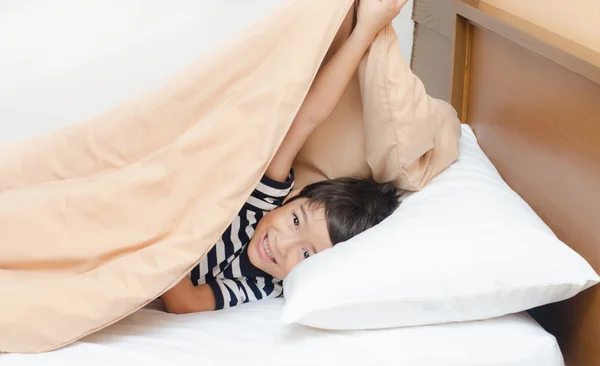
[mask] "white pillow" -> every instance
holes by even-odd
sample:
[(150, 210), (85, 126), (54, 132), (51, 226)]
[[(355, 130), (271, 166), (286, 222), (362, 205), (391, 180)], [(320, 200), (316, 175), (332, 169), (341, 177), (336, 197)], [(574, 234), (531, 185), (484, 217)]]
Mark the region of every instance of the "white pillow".
[(394, 214), (380, 224), (348, 241), (303, 262), (291, 271), (284, 283), (286, 301), (281, 317), (283, 324), (296, 323), (326, 329), (367, 329), (430, 324), (485, 319), (522, 311), (541, 305), (566, 299), (597, 283), (600, 278), (585, 260), (557, 238), (547, 226), (535, 213), (503, 180), (478, 145), (472, 130), (464, 125), (460, 144), (461, 158), (423, 190), (408, 196)]

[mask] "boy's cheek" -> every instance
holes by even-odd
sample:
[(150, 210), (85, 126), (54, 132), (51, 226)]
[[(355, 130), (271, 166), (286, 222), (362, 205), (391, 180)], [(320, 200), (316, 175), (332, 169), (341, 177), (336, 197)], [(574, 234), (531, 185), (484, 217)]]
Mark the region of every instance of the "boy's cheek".
[(273, 277), (280, 280), (284, 280), (287, 276), (289, 272), (290, 271), (283, 268), (279, 267), (278, 268), (262, 269), (266, 272)]
[(292, 269), (294, 267), (299, 263), (287, 263), (281, 270), (281, 275), (282, 277), (280, 279), (284, 280)]

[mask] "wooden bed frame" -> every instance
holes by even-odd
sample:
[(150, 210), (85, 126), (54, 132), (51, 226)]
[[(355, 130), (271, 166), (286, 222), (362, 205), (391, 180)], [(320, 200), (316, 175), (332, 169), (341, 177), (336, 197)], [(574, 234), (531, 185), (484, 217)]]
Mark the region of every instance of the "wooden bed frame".
[[(452, 96), (452, 103), (458, 112), (462, 122), (472, 126), (482, 148), (511, 187), (520, 194), (562, 240), (590, 262), (596, 271), (600, 272), (600, 199), (600, 52), (585, 47), (481, 1), (454, 0), (453, 8), (456, 15)], [(531, 314), (558, 340), (568, 366), (600, 366), (600, 286), (595, 286), (572, 299), (531, 310)]]

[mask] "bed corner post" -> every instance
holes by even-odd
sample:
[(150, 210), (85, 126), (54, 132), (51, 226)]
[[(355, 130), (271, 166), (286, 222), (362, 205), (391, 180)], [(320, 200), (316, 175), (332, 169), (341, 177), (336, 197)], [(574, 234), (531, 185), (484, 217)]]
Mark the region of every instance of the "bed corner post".
[(453, 9), (455, 20), (453, 62), (451, 97), (451, 103), (457, 112), (459, 118), (462, 123), (466, 123), (469, 82), (469, 76), (471, 49), (471, 27), (467, 18), (463, 17), (460, 13), (460, 8), (466, 6), (477, 6), (480, 0), (453, 0)]

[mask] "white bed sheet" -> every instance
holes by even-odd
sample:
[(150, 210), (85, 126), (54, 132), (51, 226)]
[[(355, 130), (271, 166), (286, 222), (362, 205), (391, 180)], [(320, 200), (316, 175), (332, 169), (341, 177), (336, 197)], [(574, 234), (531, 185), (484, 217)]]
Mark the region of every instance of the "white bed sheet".
[(283, 366), (333, 365), (456, 366), (563, 366), (562, 357), (554, 338), (525, 313), (485, 321), (369, 331), (326, 331), (300, 326), (283, 326), (278, 319), (284, 299), (272, 299), (215, 312), (184, 315), (174, 315), (163, 312), (157, 302), (125, 319), (72, 345), (53, 352), (33, 355), (19, 355), (13, 354), (0, 356), (1, 366), (139, 365), (154, 366), (214, 365)]

